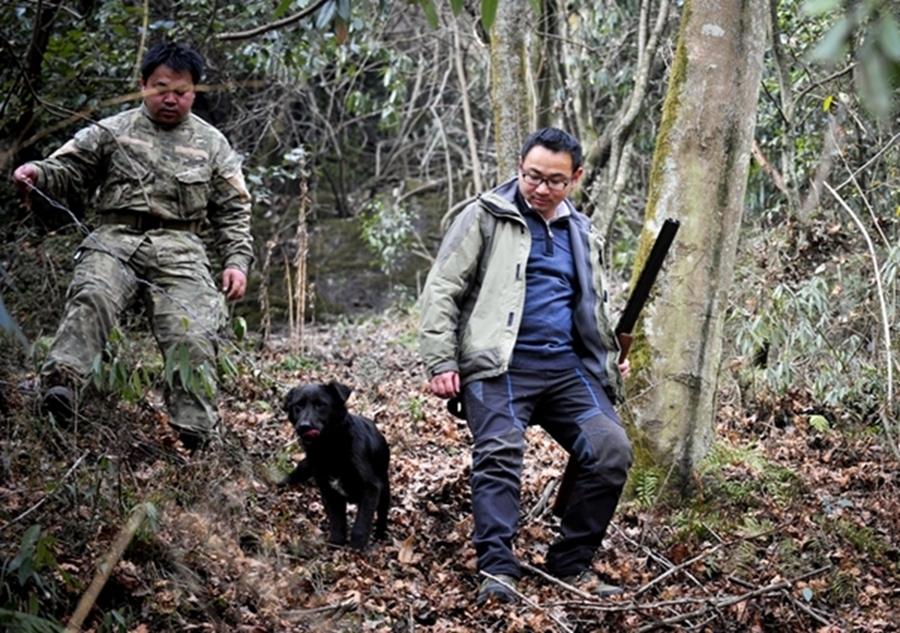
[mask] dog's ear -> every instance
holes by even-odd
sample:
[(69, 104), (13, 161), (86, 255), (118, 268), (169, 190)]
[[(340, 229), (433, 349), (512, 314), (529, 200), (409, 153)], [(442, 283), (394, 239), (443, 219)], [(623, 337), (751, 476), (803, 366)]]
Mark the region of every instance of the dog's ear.
[(342, 402), (346, 403), (347, 400), (352, 391), (351, 388), (341, 383), (335, 381), (331, 381), (328, 385), (328, 388), (334, 392), (339, 398)]
[(295, 387), (289, 390), (286, 394), (282, 405), (285, 412), (288, 412), (292, 404), (295, 399), (297, 390), (299, 388)]

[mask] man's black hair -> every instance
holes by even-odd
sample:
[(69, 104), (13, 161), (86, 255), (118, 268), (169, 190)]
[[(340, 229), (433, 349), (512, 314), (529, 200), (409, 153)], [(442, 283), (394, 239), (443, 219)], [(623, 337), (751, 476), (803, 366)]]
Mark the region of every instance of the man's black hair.
[(571, 156), (573, 167), (573, 172), (579, 169), (583, 162), (583, 151), (580, 143), (571, 134), (556, 128), (542, 128), (532, 133), (525, 141), (521, 151), (520, 158), (524, 159), (530, 150), (536, 146), (542, 146), (554, 152), (566, 152)]
[(203, 74), (204, 66), (202, 57), (194, 50), (181, 44), (169, 42), (156, 45), (147, 52), (143, 59), (141, 66), (141, 75), (145, 82), (158, 66), (164, 65), (179, 73), (190, 71), (193, 83), (198, 84)]

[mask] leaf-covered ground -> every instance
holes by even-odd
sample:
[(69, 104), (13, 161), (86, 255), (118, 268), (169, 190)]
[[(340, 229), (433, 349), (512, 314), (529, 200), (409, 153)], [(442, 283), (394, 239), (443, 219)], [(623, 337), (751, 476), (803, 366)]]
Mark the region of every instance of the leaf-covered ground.
[[(300, 353), (284, 342), (260, 346), (245, 342), (234, 357), (242, 373), (222, 389), (223, 443), (189, 459), (167, 429), (165, 414), (152, 394), (135, 404), (120, 403), (114, 394), (88, 393), (75, 427), (62, 430), (38, 417), (29, 374), (8, 367), (0, 377), (0, 563), (0, 619), (12, 630), (37, 630), (49, 620), (64, 624), (93, 596), (89, 588), (135, 512), (148, 515), (115, 563), (82, 627), (97, 631), (640, 631), (900, 631), (898, 468), (876, 427), (811, 415), (803, 398), (738, 406), (734, 394), (722, 393), (716, 446), (696, 480), (696, 499), (678, 504), (661, 494), (666, 474), (639, 468), (631, 472), (629, 488), (594, 566), (627, 589), (625, 596), (599, 601), (543, 577), (538, 569), (559, 525), (549, 509), (566, 456), (538, 430), (530, 430), (522, 497), (523, 518), (516, 546), (527, 567), (518, 604), (475, 607), (476, 572), (468, 491), (469, 437), (466, 427), (426, 393), (411, 317), (398, 314), (351, 324), (309, 327)], [(322, 505), (314, 485), (284, 490), (274, 485), (303, 455), (280, 408), (285, 388), (304, 382), (336, 379), (354, 388), (349, 407), (374, 419), (391, 444), (392, 504), (388, 539), (361, 553), (327, 546)]]

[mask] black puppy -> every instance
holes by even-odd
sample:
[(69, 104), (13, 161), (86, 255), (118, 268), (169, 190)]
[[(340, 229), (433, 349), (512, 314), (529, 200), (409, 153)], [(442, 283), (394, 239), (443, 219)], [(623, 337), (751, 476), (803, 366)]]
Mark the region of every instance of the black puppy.
[(284, 486), (298, 484), (312, 476), (319, 487), (330, 524), (330, 543), (342, 546), (346, 541), (347, 522), (346, 515), (348, 502), (357, 504), (357, 514), (350, 536), (350, 547), (362, 550), (367, 546), (373, 519), (377, 510), (375, 537), (381, 539), (385, 537), (390, 496), (388, 473), (389, 461), (389, 447), (384, 437), (371, 420), (348, 412), (345, 404), (351, 392), (351, 388), (333, 381), (327, 384), (315, 383), (293, 388), (287, 394), (284, 407), (307, 455), (279, 485)]

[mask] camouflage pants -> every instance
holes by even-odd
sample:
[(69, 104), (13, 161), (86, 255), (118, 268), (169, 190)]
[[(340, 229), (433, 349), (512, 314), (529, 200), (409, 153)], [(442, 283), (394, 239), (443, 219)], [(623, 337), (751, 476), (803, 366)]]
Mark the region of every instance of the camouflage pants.
[[(205, 362), (215, 372), (217, 347), (215, 336), (224, 319), (223, 300), (211, 276), (209, 263), (202, 241), (194, 234), (167, 230), (155, 230), (143, 233), (115, 227), (101, 227), (84, 240), (75, 255), (76, 263), (73, 279), (68, 289), (64, 314), (41, 372), (45, 378), (63, 375), (87, 376), (96, 357), (103, 352), (111, 328), (117, 323), (121, 313), (136, 296), (144, 301), (154, 337), (164, 356), (175, 346), (184, 346), (195, 369)], [(172, 426), (202, 433), (213, 431), (218, 418), (214, 398), (183, 388), (177, 372), (172, 387), (167, 385), (165, 396)]]

